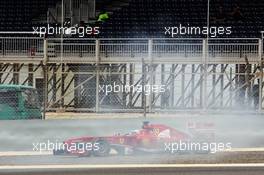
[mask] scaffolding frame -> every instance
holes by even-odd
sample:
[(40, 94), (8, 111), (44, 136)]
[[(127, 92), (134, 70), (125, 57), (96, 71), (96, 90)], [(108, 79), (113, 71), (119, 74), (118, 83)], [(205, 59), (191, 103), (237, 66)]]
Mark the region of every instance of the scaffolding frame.
[[(0, 70), (1, 84), (6, 83), (20, 84), (21, 75), (27, 78), (24, 82), (34, 86), (33, 81), (36, 71), (43, 77), (44, 87), (44, 105), (46, 111), (60, 110), (67, 111), (89, 111), (94, 112), (111, 111), (134, 112), (132, 111), (149, 112), (184, 110), (239, 109), (240, 93), (245, 94), (243, 100), (246, 108), (254, 109), (252, 88), (258, 83), (258, 111), (263, 111), (263, 32), (261, 38), (236, 39), (232, 38), (226, 39), (132, 39), (64, 39), (62, 43), (59, 39), (41, 39), (23, 38), (0, 38), (1, 44), (1, 51)], [(144, 92), (114, 93), (109, 97), (100, 93), (100, 85), (116, 82), (120, 84), (135, 85), (139, 84), (143, 85), (164, 84), (167, 91), (160, 93), (151, 93), (146, 96)], [(87, 84), (92, 84), (93, 99), (89, 107), (77, 105), (76, 98), (77, 90), (83, 92), (81, 96), (87, 93)], [(89, 67), (89, 70), (80, 71), (81, 67)], [(117, 108), (110, 105), (114, 100)], [(28, 53), (33, 48), (36, 53)], [(17, 47), (16, 42), (23, 45)]]

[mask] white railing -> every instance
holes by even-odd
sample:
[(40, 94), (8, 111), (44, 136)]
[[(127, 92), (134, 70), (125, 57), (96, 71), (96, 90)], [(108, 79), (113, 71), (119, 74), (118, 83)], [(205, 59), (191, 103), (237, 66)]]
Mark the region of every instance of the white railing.
[(42, 38), (34, 37), (29, 38), (27, 37), (0, 37), (0, 57), (15, 57), (13, 58), (20, 57), (43, 57), (44, 53), (43, 52), (43, 46), (44, 41)]
[(153, 57), (169, 57), (186, 59), (192, 57), (200, 58), (202, 57), (203, 49), (203, 40), (201, 39), (174, 39), (176, 40), (170, 39), (155, 39), (157, 40), (153, 40)]
[(85, 62), (85, 59), (90, 58), (88, 59), (95, 58), (95, 52), (96, 48), (94, 47), (96, 46), (95, 41), (97, 40), (87, 39), (78, 39), (64, 38), (63, 40), (59, 39), (48, 39), (47, 42), (48, 47), (47, 51), (48, 53), (47, 54), (49, 58), (53, 59), (58, 58), (56, 59), (70, 60), (73, 58), (83, 59)]
[(101, 42), (100, 47), (101, 58), (102, 57), (142, 57), (142, 56), (144, 57), (148, 55), (148, 43), (146, 42), (106, 42)]
[[(257, 38), (241, 39), (237, 38), (217, 39), (208, 39), (208, 46), (205, 39), (87, 39), (79, 38), (75, 39), (71, 38), (63, 38), (47, 39), (47, 49), (43, 48), (45, 47), (43, 38), (11, 37), (0, 37), (0, 57), (5, 58), (9, 58), (14, 57), (18, 59), (21, 57), (27, 57), (31, 58), (38, 57), (44, 57), (44, 54), (47, 54), (48, 59), (54, 61), (58, 60), (73, 61), (96, 61), (96, 52), (102, 61), (111, 61), (112, 59), (118, 61), (129, 61), (143, 59), (152, 59), (161, 61), (173, 61), (177, 62), (177, 60), (186, 61), (203, 61), (205, 56), (208, 55), (208, 62), (216, 62), (221, 61), (228, 62), (243, 61), (246, 56), (249, 61), (256, 62), (260, 60), (260, 46), (263, 41)], [(43, 52), (47, 50), (47, 53)]]
[(240, 59), (244, 61), (246, 56), (250, 61), (258, 61), (259, 59), (259, 39), (253, 39), (255, 38), (251, 39), (224, 39), (220, 40), (218, 39), (213, 39), (209, 40), (208, 49), (209, 56), (209, 60), (212, 61), (221, 59), (225, 59), (227, 61), (231, 61), (235, 60), (236, 61)]

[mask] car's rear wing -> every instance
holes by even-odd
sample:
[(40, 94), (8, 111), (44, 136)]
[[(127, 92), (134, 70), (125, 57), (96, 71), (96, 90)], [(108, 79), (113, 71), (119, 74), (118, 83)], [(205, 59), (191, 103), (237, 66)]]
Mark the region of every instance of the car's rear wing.
[(197, 122), (189, 121), (191, 122), (187, 122), (187, 127), (188, 131), (192, 136), (194, 139), (204, 141), (214, 141), (215, 139), (215, 124), (212, 122)]

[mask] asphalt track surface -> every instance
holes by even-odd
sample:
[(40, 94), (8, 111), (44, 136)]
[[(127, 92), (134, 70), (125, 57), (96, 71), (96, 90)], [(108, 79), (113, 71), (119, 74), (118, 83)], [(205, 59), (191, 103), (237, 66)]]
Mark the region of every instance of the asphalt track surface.
[(232, 175), (262, 175), (264, 170), (264, 164), (235, 164), (231, 165), (225, 164), (216, 164), (212, 165), (208, 164), (204, 164), (196, 165), (198, 164), (186, 165), (182, 164), (176, 165), (144, 164), (134, 164), (121, 166), (119, 165), (113, 165), (91, 166), (82, 164), (84, 165), (65, 165), (61, 166), (51, 165), (47, 166), (13, 167), (3, 167), (7, 168), (0, 173), (1, 174), (6, 174), (13, 175), (17, 174), (30, 175), (85, 175), (89, 174), (98, 175), (106, 174), (111, 175), (130, 175), (134, 174), (155, 175), (164, 175), (162, 174), (171, 175)]
[[(263, 166), (251, 167), (244, 166), (232, 167), (211, 167), (207, 166), (203, 167), (186, 167), (186, 165), (197, 164), (227, 163), (227, 165), (232, 165), (229, 163), (264, 163), (264, 152), (251, 152), (249, 153), (219, 153), (212, 155), (154, 155), (118, 156), (115, 155), (103, 158), (99, 157), (82, 157), (42, 155), (14, 155), (10, 156), (0, 155), (0, 174), (74, 174), (78, 175), (87, 174), (182, 174), (192, 174), (193, 175), (198, 174), (205, 175), (209, 174), (220, 175), (224, 174), (233, 175), (247, 175), (264, 174)], [(67, 138), (84, 136), (88, 135), (97, 136), (111, 135), (118, 132), (125, 133), (131, 130), (141, 128), (141, 123), (144, 119), (137, 118), (135, 119), (92, 119), (70, 120), (23, 121), (0, 121), (0, 152), (15, 151), (32, 151), (32, 143), (36, 142), (57, 141), (62, 141)], [(264, 147), (264, 117), (254, 115), (248, 116), (222, 115), (206, 116), (201, 116), (180, 117), (172, 118), (163, 118), (147, 119), (153, 123), (163, 123), (187, 132), (186, 126), (189, 121), (209, 122), (214, 124), (214, 128), (217, 140), (223, 142), (231, 142), (233, 147)], [(105, 165), (119, 165), (123, 166), (135, 164), (139, 166), (145, 164), (158, 165), (162, 164), (185, 165), (181, 167), (163, 167), (155, 168), (151, 167), (131, 168), (110, 167), (99, 168)], [(46, 168), (52, 165), (61, 166), (60, 168)], [(18, 166), (26, 166), (26, 169), (20, 167), (11, 169)], [(97, 166), (97, 168), (85, 167), (86, 166)], [(44, 166), (36, 168), (29, 166)], [(4, 169), (5, 166), (10, 168)], [(84, 167), (77, 167), (83, 165)], [(71, 168), (67, 169), (70, 165)]]
[(8, 156), (0, 156), (0, 166), (11, 165), (65, 165), (79, 164), (94, 165), (102, 165), (106, 164), (110, 165), (117, 164), (121, 165), (122, 164), (191, 164), (226, 163), (264, 163), (264, 152), (224, 152), (226, 153), (206, 154), (156, 154), (134, 155), (128, 155), (124, 156), (116, 155), (111, 155), (107, 157), (88, 157), (66, 156), (40, 155), (32, 155), (14, 156), (16, 155)]
[[(132, 130), (141, 129), (142, 121), (147, 120), (143, 118), (137, 118), (133, 119), (90, 119), (68, 120), (48, 120), (42, 121), (38, 120), (34, 121), (0, 121), (0, 151), (26, 151), (24, 150), (32, 151), (33, 147), (33, 143), (47, 143), (48, 140), (52, 142), (60, 142), (69, 138), (87, 136), (110, 136), (116, 133), (126, 133)], [(164, 117), (147, 119), (148, 120), (153, 123), (162, 123), (178, 129), (184, 132), (188, 132), (186, 127), (188, 122), (204, 122), (213, 123), (217, 142), (232, 143), (232, 147), (264, 147), (264, 119), (263, 115), (228, 115), (193, 115), (181, 117), (169, 118)]]

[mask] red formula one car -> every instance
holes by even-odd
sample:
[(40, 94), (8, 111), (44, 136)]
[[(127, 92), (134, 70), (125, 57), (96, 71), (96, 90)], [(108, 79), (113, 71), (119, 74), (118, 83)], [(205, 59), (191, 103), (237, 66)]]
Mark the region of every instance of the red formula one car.
[(156, 153), (165, 152), (164, 145), (165, 143), (184, 142), (188, 142), (192, 137), (188, 134), (182, 132), (171, 127), (165, 125), (159, 124), (149, 124), (149, 122), (144, 122), (142, 128), (123, 135), (119, 134), (113, 136), (99, 137), (85, 137), (69, 139), (63, 142), (63, 148), (53, 150), (53, 155), (66, 155), (89, 156), (93, 155), (96, 156), (106, 156), (110, 154), (110, 152), (115, 152), (123, 155), (127, 154), (140, 153), (144, 152), (147, 153)]

